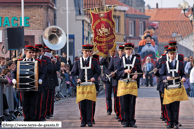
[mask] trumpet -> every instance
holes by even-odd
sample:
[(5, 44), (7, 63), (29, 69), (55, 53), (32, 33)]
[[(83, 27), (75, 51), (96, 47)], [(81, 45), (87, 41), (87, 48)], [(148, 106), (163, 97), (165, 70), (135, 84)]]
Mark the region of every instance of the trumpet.
[(110, 80), (112, 75), (116, 73), (117, 71), (116, 69), (114, 72), (108, 75), (109, 74), (106, 74), (106, 78), (108, 78), (110, 82)]

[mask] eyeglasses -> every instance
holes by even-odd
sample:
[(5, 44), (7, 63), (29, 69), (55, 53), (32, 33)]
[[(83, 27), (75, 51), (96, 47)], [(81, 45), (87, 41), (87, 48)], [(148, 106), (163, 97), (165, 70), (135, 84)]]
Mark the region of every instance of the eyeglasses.
[(33, 54), (35, 52), (29, 52), (29, 54)]

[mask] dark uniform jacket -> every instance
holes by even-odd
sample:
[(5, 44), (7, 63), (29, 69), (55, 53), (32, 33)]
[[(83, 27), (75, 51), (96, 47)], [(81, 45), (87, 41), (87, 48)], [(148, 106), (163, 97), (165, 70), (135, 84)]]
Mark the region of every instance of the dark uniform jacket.
[[(117, 57), (113, 57), (110, 62), (108, 69), (109, 71), (109, 75), (111, 72), (115, 72), (116, 69), (117, 71), (117, 66), (120, 59), (120, 58), (116, 56)], [(117, 76), (117, 72), (116, 71), (115, 75), (111, 80), (112, 86), (117, 86), (118, 82)]]
[(44, 66), (46, 70), (45, 80), (44, 78), (43, 83), (42, 85), (46, 87), (49, 87), (50, 90), (52, 87), (52, 83), (51, 82), (53, 78), (53, 74), (52, 76), (53, 72), (53, 67), (51, 61), (52, 60), (48, 57), (43, 55), (41, 59), (43, 64), (43, 68)]
[[(128, 75), (129, 74), (123, 72), (125, 71), (123, 70), (128, 69), (128, 67), (124, 68), (123, 62), (123, 58), (121, 58), (118, 63), (117, 69), (118, 69), (117, 75), (119, 79), (126, 79)], [(137, 73), (142, 73), (143, 73), (141, 67), (141, 63), (140, 58), (136, 57), (136, 60), (134, 66), (132, 70), (132, 74), (133, 73), (137, 71)], [(132, 58), (130, 63), (126, 58), (125, 56), (125, 63), (128, 64), (132, 64), (133, 60), (135, 56), (133, 55), (132, 54)], [(142, 74), (138, 75), (138, 78), (140, 78), (143, 76), (141, 75)], [(131, 79), (133, 75), (131, 75), (130, 77)]]
[[(162, 77), (162, 81), (163, 80), (167, 79), (167, 75), (168, 76), (172, 77), (172, 72), (168, 73), (166, 62), (164, 62), (163, 62), (162, 66), (159, 72)], [(175, 72), (175, 77), (180, 77), (180, 76), (182, 77), (180, 78), (185, 77), (184, 70), (184, 63), (180, 61), (179, 60), (179, 64), (178, 73)], [(176, 65), (177, 61), (175, 61), (175, 65), (174, 68), (170, 62), (167, 62), (169, 64), (169, 68), (172, 69), (176, 69)], [(173, 84), (173, 81), (168, 81), (168, 84), (171, 85)], [(175, 82), (179, 82), (180, 80), (181, 79), (176, 79)]]
[(55, 62), (57, 63), (53, 62), (53, 88), (52, 86), (53, 90), (56, 86), (59, 86), (58, 80), (57, 71), (61, 70), (60, 69), (61, 63), (57, 57), (57, 62)]
[[(74, 77), (78, 76), (81, 80), (81, 82), (85, 82), (85, 70), (83, 69), (81, 69), (80, 63), (80, 59), (78, 59), (74, 64), (73, 69), (72, 67), (71, 75), (75, 78), (75, 82), (77, 82), (77, 78)], [(96, 78), (98, 78), (100, 76), (101, 72), (101, 70), (98, 63), (97, 64), (96, 60), (92, 59), (91, 68), (92, 69), (88, 69), (87, 72), (88, 76), (88, 80), (90, 80), (93, 76), (95, 79), (95, 85), (97, 85), (97, 81)], [(82, 57), (83, 68), (85, 66), (89, 66), (89, 57), (85, 63)]]

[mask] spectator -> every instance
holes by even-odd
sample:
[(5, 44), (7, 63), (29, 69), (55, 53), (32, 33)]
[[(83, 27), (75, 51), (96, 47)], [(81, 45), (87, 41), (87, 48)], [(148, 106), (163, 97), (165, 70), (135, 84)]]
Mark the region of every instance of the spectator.
[(6, 68), (5, 65), (5, 59), (6, 58), (2, 57), (1, 58), (0, 71), (1, 74), (2, 70)]
[(19, 54), (19, 59), (23, 59), (23, 55), (21, 51)]
[(186, 82), (183, 82), (187, 95), (190, 96), (189, 94), (190, 90), (190, 83), (189, 74), (187, 74), (186, 77)]
[[(194, 97), (194, 68), (192, 68), (190, 74), (190, 97)], [(192, 66), (194, 66), (194, 61), (192, 61)]]
[(192, 61), (193, 63), (193, 58), (194, 57), (190, 56), (190, 62), (187, 63), (185, 67), (185, 72), (186, 74), (190, 74), (190, 73), (189, 69), (190, 71), (192, 66), (191, 63)]
[(11, 74), (11, 78), (14, 78), (14, 73), (13, 72), (15, 69), (15, 65), (13, 64), (13, 60), (12, 62), (11, 60), (6, 63), (6, 68), (10, 70)]
[(66, 81), (65, 78), (65, 74), (66, 70), (65, 72), (66, 66), (67, 65), (63, 62), (61, 62), (61, 65), (60, 76), (62, 80), (61, 85), (61, 89), (63, 90), (61, 90), (63, 95), (65, 96), (63, 97), (67, 97), (67, 84), (64, 82)]
[(153, 86), (153, 79), (152, 74), (148, 73), (154, 69), (154, 65), (155, 64), (151, 63), (151, 59), (152, 58), (148, 57), (146, 58), (146, 62), (143, 67), (143, 71), (145, 75), (146, 79), (146, 87), (148, 87), (148, 76), (150, 79), (150, 85)]
[(187, 64), (188, 58), (186, 57), (184, 57), (184, 69), (186, 65)]
[(71, 62), (70, 57), (68, 60), (67, 58), (67, 54), (64, 52), (62, 53), (61, 62), (65, 62), (63, 63), (67, 64), (67, 61), (70, 66), (70, 70), (71, 68)]

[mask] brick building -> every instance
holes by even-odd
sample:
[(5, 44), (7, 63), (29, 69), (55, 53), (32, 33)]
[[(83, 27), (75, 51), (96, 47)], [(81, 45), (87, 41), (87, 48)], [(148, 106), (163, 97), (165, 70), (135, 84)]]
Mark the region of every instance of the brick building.
[[(49, 25), (54, 25), (54, 0), (25, 0), (24, 7), (24, 15), (26, 18), (26, 24), (27, 24), (24, 28), (25, 41), (25, 45), (31, 45), (38, 44), (39, 42), (39, 38), (43, 33), (43, 32), (47, 27)], [(15, 25), (20, 26), (21, 8), (21, 0), (1, 0), (0, 3), (0, 15), (1, 19), (0, 30), (2, 30), (10, 25), (4, 23), (6, 18), (10, 20), (6, 21), (9, 22), (11, 27), (12, 26)], [(1, 44), (0, 42), (0, 49), (2, 48), (4, 40)], [(0, 51), (0, 56), (2, 56), (2, 54)], [(5, 56), (9, 56), (9, 52), (8, 54)], [(13, 21), (13, 17), (15, 18)], [(3, 35), (2, 38), (3, 40)]]

